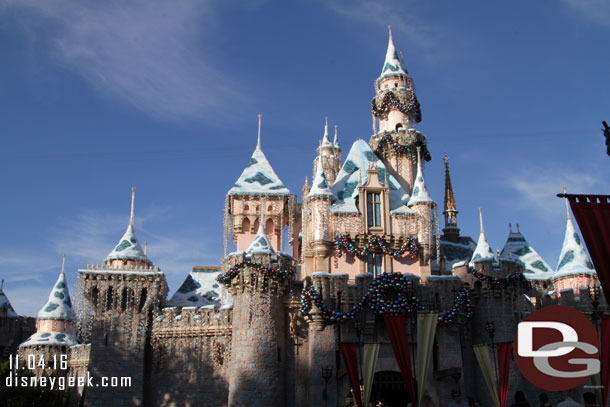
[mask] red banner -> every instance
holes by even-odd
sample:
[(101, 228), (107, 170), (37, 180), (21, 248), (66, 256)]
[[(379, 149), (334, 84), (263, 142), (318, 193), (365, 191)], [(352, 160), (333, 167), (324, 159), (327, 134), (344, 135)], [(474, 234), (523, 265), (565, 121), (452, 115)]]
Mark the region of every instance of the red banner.
[(607, 300), (610, 298), (610, 196), (606, 195), (574, 195), (568, 194), (567, 197), (570, 203), (571, 209), (575, 217), (590, 255), (598, 277)]
[(415, 385), (413, 377), (407, 330), (406, 327), (406, 318), (404, 314), (399, 314), (397, 315), (385, 315), (384, 317), (386, 325), (398, 365), (402, 374), (407, 390), (411, 399), (411, 404), (416, 407), (416, 394)]
[(354, 343), (341, 343), (340, 346), (344, 361), (348, 374), (353, 391), (354, 397), (358, 406), (363, 407), (360, 386), (359, 373), (357, 357), (357, 345)]
[(504, 343), (498, 343), (497, 345), (499, 374), (500, 398), (501, 407), (505, 407), (507, 398), (509, 382), (509, 372), (512, 348), (512, 342), (508, 342)]
[(610, 315), (602, 315), (601, 336), (601, 373), (603, 402), (603, 406), (607, 405), (608, 392), (610, 387)]

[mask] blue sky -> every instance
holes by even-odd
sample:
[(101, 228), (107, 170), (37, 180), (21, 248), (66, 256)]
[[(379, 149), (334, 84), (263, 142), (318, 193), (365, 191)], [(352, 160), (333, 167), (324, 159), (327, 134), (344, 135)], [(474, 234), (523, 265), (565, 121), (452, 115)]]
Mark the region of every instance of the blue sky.
[(462, 234), (478, 237), (478, 206), (483, 206), (487, 237), (494, 249), (505, 244), (509, 223), (519, 223), (527, 240), (555, 268), (565, 228), (564, 202), (554, 196), (566, 185), (572, 193), (608, 193), (610, 158), (605, 155), (600, 121), (610, 119), (609, 74), (610, 3), (604, 0), (549, 0), (502, 3), (483, 1), (250, 1), (144, 1), (0, 0), (0, 187), (3, 192), (0, 216), (0, 277), (6, 280), (5, 291), (19, 314), (35, 315), (43, 304), (61, 267), (61, 253), (67, 253), (67, 274), (73, 291), (77, 268), (101, 262), (121, 237), (128, 222), (131, 186), (136, 186), (136, 232), (141, 242), (148, 241), (148, 255), (166, 274), (173, 293), (193, 265), (218, 265), (222, 252), (222, 211), (225, 194), (239, 176), (256, 145), (257, 113), (263, 114), (262, 148), (284, 183), (299, 196), (306, 175), (310, 176), (325, 117), (338, 128), (345, 156), (352, 142), (371, 135), (370, 103), (374, 80), (380, 73), (387, 44), (387, 25), (391, 23), (397, 48), (404, 51), (406, 66), (414, 79), (424, 118), (418, 129), (427, 136), (432, 158), (424, 172), (433, 199), (443, 205), (443, 152), (449, 153)]

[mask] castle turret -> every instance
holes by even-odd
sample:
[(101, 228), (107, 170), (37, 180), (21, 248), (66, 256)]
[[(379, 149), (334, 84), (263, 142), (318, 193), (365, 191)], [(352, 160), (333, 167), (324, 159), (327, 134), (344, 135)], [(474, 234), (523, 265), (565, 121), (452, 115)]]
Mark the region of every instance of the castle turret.
[(321, 160), (326, 176), (327, 182), (332, 186), (341, 167), (341, 150), (338, 141), (338, 126), (335, 126), (335, 134), (333, 143), (330, 139), (328, 129), (328, 116), (325, 119), (325, 125), (323, 137), (317, 150), (318, 151), (318, 155), (314, 161), (314, 174), (319, 163)]
[(283, 373), (286, 361), (285, 311), (282, 300), (287, 283), (294, 274), (295, 260), (275, 251), (261, 224), (254, 239), (245, 252), (231, 253), (223, 259), (223, 272), (221, 280), (232, 294), (234, 299), (233, 308), (231, 346), (231, 356), (228, 373), (229, 390), (228, 403), (229, 407), (264, 406), (278, 407), (285, 405), (285, 378)]
[(89, 266), (79, 270), (79, 287), (93, 316), (90, 331), (82, 334), (92, 338), (90, 352), (90, 373), (95, 383), (100, 383), (102, 377), (113, 377), (118, 372), (131, 377), (131, 387), (115, 387), (111, 393), (102, 387), (91, 387), (87, 389), (86, 406), (129, 405), (148, 405), (153, 395), (150, 364), (152, 357), (152, 347), (151, 343), (153, 314), (164, 303), (168, 290), (164, 274), (149, 259), (142, 249), (135, 234), (134, 225), (134, 208), (135, 188), (132, 188), (132, 200), (129, 224), (125, 233), (115, 248), (100, 266)]
[(325, 172), (322, 159), (319, 157), (315, 174), (312, 183), (311, 189), (305, 199), (305, 203), (304, 207), (308, 214), (308, 222), (303, 226), (311, 230), (306, 235), (311, 237), (311, 243), (313, 250), (315, 266), (315, 271), (320, 272), (329, 272), (329, 257), (333, 247), (330, 232), (330, 208), (332, 201), (332, 192), (326, 178)]
[(75, 317), (68, 288), (64, 269), (65, 267), (65, 256), (64, 254), (60, 274), (50, 293), (48, 300), (37, 315), (36, 332), (21, 345), (19, 351), (23, 360), (29, 354), (43, 355), (44, 360), (53, 360), (53, 357), (59, 361), (59, 355), (66, 354), (70, 346), (78, 343), (77, 339), (74, 335), (74, 321)]
[[(232, 216), (232, 236), (238, 251), (245, 251), (254, 239), (257, 232), (260, 220), (260, 214), (264, 212), (265, 222), (264, 228), (275, 250), (282, 250), (282, 233), (284, 226), (290, 226), (296, 220), (289, 215), (294, 214), (295, 204), (291, 193), (284, 185), (271, 166), (262, 150), (260, 133), (262, 116), (259, 115), (258, 139), (257, 144), (248, 164), (232, 188), (228, 192), (226, 212)], [(295, 228), (291, 228), (294, 233), (288, 238), (293, 242), (299, 238)], [(298, 250), (298, 245), (293, 245), (293, 250)], [(293, 255), (298, 256), (297, 252), (293, 251)]]
[(581, 239), (573, 224), (570, 213), (569, 205), (566, 198), (567, 223), (564, 240), (557, 268), (552, 278), (555, 289), (559, 292), (563, 290), (571, 289), (575, 292), (579, 292), (579, 287), (591, 287), (597, 284), (598, 279), (594, 267), (589, 258), (582, 243)]
[(372, 149), (383, 158), (391, 174), (395, 176), (404, 190), (411, 191), (416, 173), (416, 163), (417, 159), (415, 147), (419, 146), (423, 147), (422, 155), (428, 162), (430, 158), (426, 146), (426, 139), (422, 134), (415, 130), (415, 125), (421, 121), (421, 110), (416, 95), (413, 81), (398, 57), (390, 28), (387, 51), (381, 74), (375, 82), (375, 89), (376, 95), (373, 99), (372, 106), (373, 120), (378, 122), (378, 126), (374, 125), (374, 132), (370, 142)]
[(484, 229), (482, 212), (482, 208), (479, 208), (480, 222), (480, 233), (478, 241), (469, 264), (472, 266), (479, 262), (488, 262), (497, 263), (497, 259), (492, 250), (487, 240), (486, 235)]

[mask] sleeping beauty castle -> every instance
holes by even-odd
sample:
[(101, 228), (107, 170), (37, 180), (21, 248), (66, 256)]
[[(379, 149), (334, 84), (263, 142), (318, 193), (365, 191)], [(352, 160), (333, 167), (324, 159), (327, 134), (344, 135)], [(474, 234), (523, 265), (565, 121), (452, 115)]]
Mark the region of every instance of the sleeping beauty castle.
[[(341, 149), (336, 126), (332, 138), (327, 121), (317, 151), (312, 145), (313, 170), (298, 196), (286, 188), (264, 154), (259, 125), (258, 143), (244, 170), (225, 197), (225, 254), (219, 267), (194, 267), (171, 298), (163, 271), (154, 265), (154, 253), (144, 250), (135, 235), (133, 192), (130, 221), (118, 244), (99, 265), (87, 265), (73, 274), (62, 270), (45, 306), (38, 313), (36, 332), (19, 346), (19, 355), (68, 355), (67, 376), (90, 376), (93, 383), (101, 383), (104, 378), (130, 377), (129, 385), (104, 386), (82, 384), (71, 388), (71, 404), (89, 406), (336, 406), (353, 405), (416, 406), (429, 399), (437, 406), (447, 405), (456, 393), (479, 400), (483, 406), (499, 405), (498, 388), (524, 392), (531, 402), (542, 392), (524, 379), (516, 366), (500, 359), (515, 336), (517, 324), (533, 311), (546, 305), (569, 305), (596, 320), (607, 308), (594, 270), (568, 211), (565, 239), (555, 271), (533, 248), (518, 228), (510, 230), (503, 251), (494, 253), (487, 241), (481, 212), (478, 240), (461, 234), (448, 157), (433, 160), (427, 148), (428, 140), (416, 127), (423, 119), (413, 80), (397, 54), (391, 32), (379, 77), (374, 80), (373, 131), (367, 139), (352, 140), (348, 150)], [(431, 198), (426, 185), (424, 165), (445, 165), (445, 192), (442, 208)], [(1, 292), (0, 316), (3, 321), (18, 317)], [(579, 399), (592, 383), (589, 379), (571, 392)], [(76, 279), (76, 294), (71, 300), (67, 285)], [(559, 395), (548, 391), (552, 402)]]

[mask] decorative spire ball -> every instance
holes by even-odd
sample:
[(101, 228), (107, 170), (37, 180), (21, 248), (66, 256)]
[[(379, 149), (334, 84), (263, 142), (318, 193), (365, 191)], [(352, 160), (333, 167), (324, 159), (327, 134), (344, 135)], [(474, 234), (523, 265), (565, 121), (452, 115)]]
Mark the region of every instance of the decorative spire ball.
[(261, 130), (262, 114), (258, 114), (258, 132), (257, 145), (257, 149), (261, 149)]

